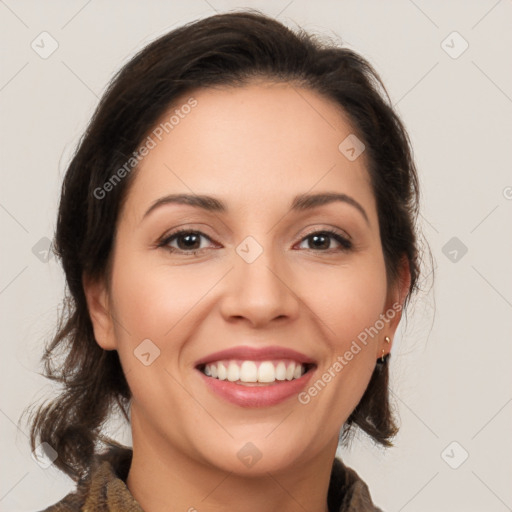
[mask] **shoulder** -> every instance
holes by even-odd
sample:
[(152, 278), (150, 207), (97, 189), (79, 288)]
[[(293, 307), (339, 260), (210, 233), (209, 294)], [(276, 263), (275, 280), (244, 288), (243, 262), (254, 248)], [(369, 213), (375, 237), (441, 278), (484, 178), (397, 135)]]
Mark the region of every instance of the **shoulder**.
[(78, 483), (76, 491), (71, 492), (58, 502), (48, 507), (40, 512), (68, 512), (81, 511), (85, 502), (87, 494), (87, 486), (86, 482)]
[(340, 459), (336, 457), (333, 462), (333, 466), (329, 488), (328, 501), (330, 512), (384, 512), (373, 503), (370, 492), (367, 485), (361, 478), (356, 471), (344, 464)]
[(40, 512), (71, 512), (83, 510), (82, 509), (84, 501), (76, 492), (72, 492), (60, 501), (48, 507)]
[(42, 512), (107, 512), (111, 510), (110, 506), (114, 503), (118, 505), (122, 504), (122, 510), (129, 512), (141, 512), (142, 510), (134, 499), (126, 486), (125, 482), (131, 460), (132, 452), (127, 449), (120, 450), (116, 449), (97, 457), (87, 476), (79, 481), (75, 491), (70, 493), (58, 502), (41, 511)]

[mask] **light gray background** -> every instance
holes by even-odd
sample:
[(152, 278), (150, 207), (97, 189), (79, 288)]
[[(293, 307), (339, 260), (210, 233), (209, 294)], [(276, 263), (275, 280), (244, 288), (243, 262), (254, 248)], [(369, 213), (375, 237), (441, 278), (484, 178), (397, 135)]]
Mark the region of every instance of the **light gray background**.
[[(44, 237), (53, 238), (60, 182), (73, 150), (110, 78), (138, 49), (175, 26), (219, 12), (247, 6), (260, 9), (288, 24), (336, 37), (340, 36), (347, 46), (361, 52), (378, 69), (411, 136), (423, 187), (422, 225), (435, 259), (435, 288), (421, 296), (394, 348), (392, 389), (402, 424), (395, 448), (386, 451), (375, 448), (367, 438), (359, 435), (351, 449), (338, 453), (368, 482), (374, 501), (386, 511), (476, 511), (497, 512), (512, 510), (511, 463), (512, 388), (510, 375), (512, 318), (511, 225), (512, 195), (511, 155), (512, 68), (512, 1), (319, 1), (293, 0), (242, 2), (221, 0), (167, 1), (0, 1), (1, 72), (0, 76), (1, 152), (0, 224), (2, 243), (0, 293), (2, 336), (0, 426), (1, 432), (0, 509), (12, 511), (39, 510), (63, 497), (75, 485), (51, 466), (44, 470), (31, 459), (25, 426), (15, 427), (26, 405), (52, 391), (52, 386), (36, 374), (44, 340), (51, 336), (63, 289), (62, 272), (54, 259), (44, 263)], [(32, 41), (48, 50), (51, 40), (40, 41), (45, 30), (58, 42), (58, 49), (45, 60), (31, 48)], [(466, 40), (469, 45), (466, 51), (454, 59)]]

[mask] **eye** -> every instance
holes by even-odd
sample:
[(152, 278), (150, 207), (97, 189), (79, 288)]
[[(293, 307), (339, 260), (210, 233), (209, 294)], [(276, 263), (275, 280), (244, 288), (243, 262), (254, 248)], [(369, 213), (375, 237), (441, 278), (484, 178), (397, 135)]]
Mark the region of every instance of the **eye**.
[[(164, 248), (173, 253), (179, 253), (193, 256), (197, 254), (207, 247), (201, 245), (201, 239), (209, 240), (211, 243), (211, 238), (199, 231), (184, 229), (180, 229), (164, 237), (158, 246)], [(336, 231), (332, 230), (323, 230), (313, 232), (309, 234), (301, 240), (301, 245), (305, 242), (310, 242), (306, 248), (315, 252), (348, 251), (352, 248), (352, 243), (345, 237)], [(335, 244), (338, 244), (338, 248), (333, 249), (332, 245), (333, 239)]]
[(198, 231), (194, 231), (185, 229), (182, 229), (168, 235), (158, 244), (159, 247), (163, 247), (167, 249), (171, 252), (178, 252), (194, 255), (204, 249), (201, 245), (201, 238), (212, 241), (208, 236)]
[(320, 250), (315, 252), (325, 252), (332, 249), (331, 244), (332, 240), (339, 244), (338, 251), (349, 251), (352, 247), (352, 243), (346, 238), (334, 230), (321, 230), (309, 234), (301, 240), (301, 244), (309, 241), (307, 249)]

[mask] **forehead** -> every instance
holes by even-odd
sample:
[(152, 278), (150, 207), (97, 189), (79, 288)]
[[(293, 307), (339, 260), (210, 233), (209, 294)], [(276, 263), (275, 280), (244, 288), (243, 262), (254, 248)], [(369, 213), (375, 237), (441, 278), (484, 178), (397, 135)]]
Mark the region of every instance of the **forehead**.
[(160, 196), (173, 192), (204, 194), (228, 197), (233, 209), (243, 210), (253, 206), (263, 208), (266, 201), (288, 203), (291, 197), (302, 193), (328, 190), (355, 195), (371, 209), (373, 198), (366, 166), (365, 153), (351, 162), (338, 147), (353, 131), (347, 117), (338, 105), (315, 92), (287, 83), (257, 82), (241, 87), (199, 89), (181, 97), (161, 118), (149, 135), (153, 146), (140, 164), (127, 199), (146, 206)]

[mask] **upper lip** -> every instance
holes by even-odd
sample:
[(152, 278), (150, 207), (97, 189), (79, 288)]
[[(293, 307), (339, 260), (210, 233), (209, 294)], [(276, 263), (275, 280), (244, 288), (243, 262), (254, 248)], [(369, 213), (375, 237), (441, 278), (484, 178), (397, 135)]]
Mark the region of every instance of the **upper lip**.
[(240, 346), (223, 350), (210, 354), (195, 362), (196, 367), (209, 363), (224, 360), (234, 359), (245, 360), (263, 361), (277, 359), (290, 359), (303, 364), (315, 364), (315, 360), (302, 353), (295, 350), (277, 346), (270, 346), (261, 348), (257, 348), (249, 346)]

